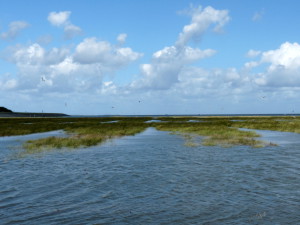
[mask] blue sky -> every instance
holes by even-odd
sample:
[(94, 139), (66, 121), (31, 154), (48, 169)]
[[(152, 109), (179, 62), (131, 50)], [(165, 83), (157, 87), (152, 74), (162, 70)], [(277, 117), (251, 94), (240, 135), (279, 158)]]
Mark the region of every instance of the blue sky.
[(155, 1), (127, 0), (88, 0), (32, 1), (11, 0), (0, 2), (0, 104), (15, 111), (60, 112), (74, 115), (83, 114), (89, 115), (110, 114), (205, 114), (268, 113), (300, 113), (300, 16), (298, 11), (300, 4), (298, 0), (283, 1), (259, 0), (251, 1), (229, 0), (178, 1), (164, 0)]

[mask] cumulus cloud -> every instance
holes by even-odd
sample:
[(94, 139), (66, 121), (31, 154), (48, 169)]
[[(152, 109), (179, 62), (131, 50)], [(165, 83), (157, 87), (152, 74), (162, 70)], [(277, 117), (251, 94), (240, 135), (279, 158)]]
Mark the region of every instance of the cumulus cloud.
[(210, 49), (202, 50), (198, 48), (193, 48), (188, 46), (188, 42), (200, 39), (204, 33), (211, 25), (215, 25), (215, 30), (220, 30), (229, 20), (228, 11), (224, 10), (217, 10), (211, 7), (207, 7), (203, 9), (201, 7), (197, 8), (193, 8), (190, 13), (192, 19), (189, 25), (184, 26), (183, 30), (179, 35), (178, 39), (173, 46), (166, 47), (158, 51), (153, 54), (151, 63), (141, 65), (141, 74), (142, 78), (131, 83), (131, 87), (140, 89), (144, 88), (153, 89), (168, 89), (173, 85), (179, 81), (179, 77), (183, 70), (189, 65), (201, 59), (212, 56), (217, 51)]
[(156, 94), (163, 96), (169, 96), (173, 100), (175, 99), (180, 102), (183, 102), (191, 100), (200, 101), (206, 99), (219, 99), (221, 102), (223, 98), (229, 101), (235, 101), (241, 96), (248, 96), (253, 90), (250, 78), (247, 75), (235, 68), (221, 69), (204, 69), (199, 67), (193, 66), (186, 66), (181, 69), (178, 78), (178, 82), (174, 83), (172, 86), (167, 89), (161, 89), (153, 91), (153, 88), (147, 92), (153, 96)]
[[(92, 37), (84, 39), (76, 45), (66, 47), (52, 48), (42, 46), (52, 40), (49, 36), (40, 42), (27, 45), (17, 45), (9, 47), (1, 54), (1, 58), (16, 65), (17, 73), (13, 75), (7, 74), (0, 75), (0, 93), (6, 93), (10, 90), (16, 93), (27, 93), (38, 96), (42, 94), (57, 95), (66, 95), (70, 93), (85, 96), (92, 96), (92, 92), (99, 99), (98, 95), (105, 96), (100, 99), (111, 99), (115, 96), (121, 96), (129, 99), (135, 91), (139, 93), (138, 97), (143, 96), (151, 100), (159, 102), (162, 96), (168, 96), (171, 101), (197, 99), (197, 100), (214, 98), (220, 100), (227, 98), (227, 102), (236, 101), (242, 96), (253, 96), (263, 90), (282, 90), (284, 94), (291, 96), (300, 89), (300, 44), (285, 42), (276, 49), (267, 51), (249, 50), (245, 55), (250, 58), (242, 68), (208, 69), (201, 68), (196, 65), (200, 60), (216, 55), (216, 50), (196, 47), (193, 42), (198, 41), (211, 28), (215, 31), (220, 31), (229, 20), (228, 10), (217, 10), (211, 7), (204, 8), (194, 8), (190, 10), (191, 22), (184, 26), (175, 43), (160, 49), (152, 54), (151, 61), (140, 65), (139, 77), (127, 85), (121, 86), (109, 79), (107, 75), (116, 73), (121, 69), (140, 58), (142, 54), (122, 45), (126, 42), (127, 34), (123, 33), (118, 35), (115, 44)], [(64, 30), (65, 38), (71, 38), (81, 33), (81, 29), (70, 22), (71, 11), (49, 13), (48, 20), (51, 24)], [(25, 24), (14, 24), (8, 32), (0, 34), (2, 39), (8, 39), (17, 35), (19, 31), (26, 28)]]
[(286, 42), (281, 45), (278, 49), (265, 52), (262, 53), (262, 57), (261, 61), (264, 63), (271, 63), (271, 66), (268, 68), (271, 70), (276, 70), (277, 66), (282, 67), (290, 69), (299, 69), (300, 65), (300, 45), (297, 43), (292, 43)]
[(8, 48), (5, 52), (4, 57), (7, 61), (9, 61), (18, 65), (47, 65), (56, 64), (64, 60), (65, 57), (69, 54), (69, 50), (65, 48), (53, 48), (50, 50), (45, 50), (40, 44), (36, 43), (33, 44), (28, 46), (19, 46), (19, 45), (12, 47)]
[(81, 34), (82, 33), (82, 29), (80, 27), (76, 26), (70, 22), (69, 17), (71, 16), (71, 12), (69, 11), (64, 11), (60, 12), (50, 12), (47, 19), (53, 26), (62, 27), (64, 28), (64, 35), (65, 39), (71, 39), (76, 36)]
[(113, 81), (107, 81), (109, 82), (104, 82), (102, 83), (102, 87), (100, 91), (98, 91), (102, 94), (107, 95), (105, 94), (110, 95), (114, 95), (118, 93), (119, 91), (119, 87), (112, 82)]
[[(199, 39), (209, 27), (214, 26), (219, 28), (228, 22), (229, 18), (225, 9), (221, 13), (212, 8), (206, 8), (200, 12), (196, 10), (191, 14), (192, 22), (183, 29), (174, 45), (166, 47), (154, 53), (153, 53), (151, 62), (140, 66), (140, 72), (141, 78), (134, 81), (130, 84), (131, 90), (147, 90), (151, 93), (163, 91), (164, 94), (181, 98), (186, 99), (197, 97), (200, 98), (204, 97), (221, 99), (226, 97), (238, 100), (239, 98), (253, 95), (253, 98), (261, 98), (255, 94), (264, 91), (272, 91), (274, 95), (286, 94), (286, 87), (290, 88), (289, 94), (294, 93), (293, 90), (298, 91), (300, 87), (300, 44), (285, 42), (277, 49), (264, 52), (252, 49), (247, 52), (246, 56), (253, 59), (245, 64), (241, 69), (234, 68), (222, 69), (214, 69), (208, 70), (195, 66), (194, 63), (204, 58), (214, 55), (216, 51), (211, 49), (201, 49), (188, 46), (189, 42)], [(197, 15), (200, 18), (205, 18), (204, 21), (194, 19)], [(205, 9), (209, 11), (215, 13), (207, 13)], [(199, 24), (193, 25), (196, 20)], [(214, 18), (209, 18), (209, 15)], [(252, 71), (255, 67), (255, 72)]]
[(197, 48), (194, 48), (187, 46), (182, 49), (180, 49), (174, 46), (170, 46), (172, 47), (165, 47), (164, 49), (160, 50), (153, 54), (153, 60), (156, 62), (165, 62), (167, 63), (171, 61), (169, 60), (173, 60), (177, 63), (188, 64), (203, 58), (208, 57), (214, 54), (215, 52), (216, 51), (211, 49), (201, 50)]
[(290, 87), (294, 86), (295, 87), (300, 86), (300, 45), (297, 43), (284, 42), (278, 49), (267, 51), (261, 53), (261, 57), (259, 61), (250, 62), (246, 65), (250, 66), (253, 65), (253, 67), (260, 65), (266, 65), (266, 70), (256, 75), (255, 81), (258, 85), (274, 87), (285, 87), (290, 86)]
[[(57, 73), (54, 68), (58, 65), (62, 63), (68, 57), (70, 53), (69, 49), (63, 48), (53, 48), (48, 50), (44, 48), (40, 45), (36, 43), (27, 46), (23, 46), (19, 45), (6, 49), (3, 59), (12, 63), (16, 65), (18, 71), (16, 75), (16, 79), (18, 80), (18, 89), (23, 91), (30, 90), (36, 92), (41, 89), (45, 90), (45, 87), (56, 86), (52, 84), (60, 83), (57, 79), (54, 83), (55, 76), (56, 77), (62, 76), (62, 74)], [(62, 87), (61, 90), (65, 90)], [(57, 88), (55, 91), (59, 91)], [(49, 88), (46, 90), (50, 90)]]
[[(73, 61), (72, 54), (65, 54), (64, 50), (60, 49), (53, 49), (48, 51), (35, 44), (27, 48), (21, 49), (11, 56), (18, 69), (17, 79), (18, 77), (18, 89), (24, 91), (35, 93), (57, 93), (88, 92), (92, 92), (101, 87), (101, 82), (104, 75), (103, 72), (99, 66), (95, 64), (91, 65), (87, 65), (79, 64)], [(1, 85), (5, 85), (3, 81)]]
[(23, 30), (29, 26), (29, 24), (23, 21), (14, 21), (9, 24), (9, 28), (7, 32), (3, 32), (0, 34), (0, 38), (4, 40), (12, 40), (16, 38), (22, 30)]
[(63, 11), (61, 12), (50, 12), (47, 19), (48, 19), (48, 20), (52, 25), (57, 26), (63, 26), (68, 24), (70, 22), (68, 21), (71, 14), (71, 12), (69, 11)]
[(163, 89), (167, 89), (171, 87), (174, 83), (178, 82), (178, 78), (182, 70), (185, 66), (194, 62), (201, 59), (212, 56), (216, 52), (211, 49), (202, 50), (195, 48), (187, 47), (178, 48), (174, 46), (170, 46), (172, 47), (167, 47), (153, 54), (151, 64), (145, 64), (141, 65), (141, 72), (143, 76), (142, 80), (135, 81), (132, 85), (136, 88), (146, 88)]
[(111, 69), (115, 68), (114, 70), (121, 67), (125, 66), (131, 62), (136, 60), (142, 56), (142, 54), (135, 52), (130, 48), (126, 48), (114, 46), (108, 42), (104, 41), (100, 41), (95, 38), (85, 38), (84, 41), (77, 45), (74, 56), (74, 61), (83, 64), (93, 64), (97, 63), (102, 67)]
[(103, 88), (102, 83), (103, 76), (114, 73), (143, 55), (138, 53), (127, 47), (121, 47), (115, 46), (108, 42), (104, 41), (100, 41), (95, 38), (87, 38), (77, 45), (74, 50), (70, 47), (65, 49), (64, 47), (47, 49), (37, 43), (26, 45), (18, 45), (9, 47), (2, 52), (1, 58), (16, 65), (18, 69), (17, 77), (20, 82), (15, 82), (16, 80), (10, 78), (0, 79), (1, 89), (10, 89), (18, 87), (21, 90), (30, 90), (34, 93), (38, 93), (42, 89), (44, 93), (49, 92), (55, 92), (59, 93), (70, 92), (81, 92), (86, 91), (91, 92)]
[(190, 41), (199, 41), (203, 34), (211, 25), (215, 25), (214, 30), (215, 31), (220, 31), (222, 28), (230, 19), (229, 15), (227, 10), (217, 10), (212, 7), (209, 6), (203, 9), (200, 7), (191, 9), (191, 17), (192, 15), (191, 23), (188, 25), (184, 26), (183, 30), (179, 35), (178, 42), (177, 40), (176, 45), (182, 46), (187, 44)]

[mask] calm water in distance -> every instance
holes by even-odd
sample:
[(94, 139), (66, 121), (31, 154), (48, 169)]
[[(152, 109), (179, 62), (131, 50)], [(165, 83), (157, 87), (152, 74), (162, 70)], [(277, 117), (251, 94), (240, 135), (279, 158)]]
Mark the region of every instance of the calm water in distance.
[[(254, 148), (242, 146), (228, 148), (214, 147), (186, 147), (181, 137), (149, 128), (144, 132), (135, 136), (121, 138), (90, 148), (75, 150), (49, 152), (44, 154), (30, 155), (20, 158), (13, 156), (25, 139), (39, 138), (50, 133), (15, 137), (5, 137), (0, 139), (0, 224), (98, 224), (236, 224), (300, 224), (300, 134), (261, 131), (265, 139), (280, 144), (276, 147)], [(52, 132), (51, 135), (61, 135), (61, 132)]]

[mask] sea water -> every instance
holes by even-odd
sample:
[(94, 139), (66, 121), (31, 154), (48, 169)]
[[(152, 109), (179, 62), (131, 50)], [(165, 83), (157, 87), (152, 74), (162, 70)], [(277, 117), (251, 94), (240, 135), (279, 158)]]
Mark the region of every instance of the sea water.
[[(195, 147), (184, 146), (184, 138), (150, 128), (142, 133), (109, 141), (99, 146), (74, 150), (52, 151), (40, 154), (19, 156), (15, 152), (22, 151), (21, 146), (24, 141), (37, 137), (25, 136), (0, 138), (0, 224), (129, 224), (271, 224), (300, 224), (300, 134), (262, 131), (263, 139), (272, 142), (278, 142), (279, 146), (270, 146), (262, 148), (253, 148), (245, 146), (237, 146), (228, 148), (199, 146)], [(50, 135), (60, 135), (54, 132)]]

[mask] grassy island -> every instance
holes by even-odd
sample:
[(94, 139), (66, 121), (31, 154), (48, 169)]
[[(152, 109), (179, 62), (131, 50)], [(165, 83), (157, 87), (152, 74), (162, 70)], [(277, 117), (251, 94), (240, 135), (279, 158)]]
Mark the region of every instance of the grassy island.
[(280, 117), (264, 117), (260, 116), (256, 117), (194, 117), (159, 117), (155, 118), (149, 117), (115, 117), (93, 118), (74, 118), (70, 117), (62, 118), (0, 118), (0, 136), (23, 135), (58, 130), (63, 130), (67, 135), (63, 137), (49, 137), (36, 140), (27, 141), (24, 145), (24, 150), (33, 153), (43, 151), (48, 149), (71, 148), (87, 147), (97, 145), (109, 139), (129, 135), (133, 135), (141, 132), (150, 126), (160, 130), (182, 135), (186, 138), (186, 145), (193, 146), (201, 144), (209, 146), (219, 145), (224, 147), (236, 145), (245, 145), (255, 147), (261, 147), (271, 143), (264, 143), (256, 139), (259, 135), (252, 131), (246, 131), (238, 129), (243, 128), (265, 130), (284, 131), (300, 133), (300, 118), (288, 116)]

